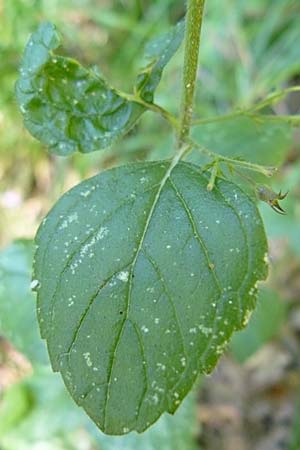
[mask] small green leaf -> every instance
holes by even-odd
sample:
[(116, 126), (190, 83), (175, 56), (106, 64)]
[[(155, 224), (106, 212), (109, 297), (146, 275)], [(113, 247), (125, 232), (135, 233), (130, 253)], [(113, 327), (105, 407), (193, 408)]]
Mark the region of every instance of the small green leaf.
[(35, 299), (33, 294), (30, 289), (31, 279), (31, 270), (34, 247), (32, 241), (17, 241), (0, 252), (0, 334), (10, 340), (33, 364), (38, 363), (49, 364), (49, 360), (47, 354), (44, 343), (41, 341), (37, 324)]
[(150, 42), (146, 48), (145, 53), (145, 58), (148, 62), (148, 63), (138, 76), (136, 83), (136, 93), (144, 100), (150, 103), (153, 101), (154, 93), (161, 79), (163, 70), (173, 56), (179, 48), (183, 40), (185, 25), (185, 21), (181, 21), (177, 25), (173, 27), (171, 31), (156, 39)]
[(167, 162), (133, 164), (109, 170), (81, 183), (62, 197), (51, 211), (39, 229), (36, 239), (35, 277), (38, 281), (38, 314), (42, 336), (46, 339), (53, 369), (61, 372), (66, 385), (75, 401), (84, 408), (101, 430), (108, 434), (124, 434), (132, 430), (143, 431), (153, 423), (166, 411), (173, 413), (191, 388), (198, 374), (212, 371), (232, 333), (245, 325), (256, 302), (256, 282), (265, 278), (267, 271), (265, 259), (267, 245), (261, 218), (254, 203), (234, 184), (218, 179), (212, 192), (207, 191), (208, 179), (192, 164), (180, 163), (174, 167)]
[(61, 40), (55, 27), (49, 23), (43, 23), (31, 37), (25, 50), (20, 70), (20, 77), (16, 84), (16, 94), (20, 109), (24, 117), (24, 124), (31, 134), (48, 146), (51, 152), (62, 155), (68, 155), (76, 151), (84, 153), (96, 151), (109, 146), (118, 138), (130, 130), (144, 111), (144, 107), (132, 101), (128, 100), (108, 85), (106, 81), (94, 69), (86, 69), (75, 60), (57, 55), (53, 52), (60, 46)]

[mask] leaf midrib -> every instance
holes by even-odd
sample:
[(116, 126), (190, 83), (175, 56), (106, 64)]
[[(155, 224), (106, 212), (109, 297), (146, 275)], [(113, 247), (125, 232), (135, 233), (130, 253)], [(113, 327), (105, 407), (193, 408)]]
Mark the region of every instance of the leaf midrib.
[(120, 328), (120, 330), (115, 342), (114, 347), (113, 355), (111, 359), (111, 363), (108, 369), (108, 378), (106, 395), (104, 409), (104, 430), (106, 430), (107, 411), (112, 375), (114, 363), (119, 344), (129, 315), (130, 305), (132, 286), (132, 275), (135, 268), (136, 263), (140, 253), (156, 207), (160, 198), (161, 193), (166, 184), (167, 180), (169, 179), (172, 172), (179, 162), (181, 158), (181, 152), (178, 152), (177, 154), (170, 163), (160, 183), (152, 205), (150, 209), (145, 223), (144, 228), (138, 247), (131, 264), (129, 275), (128, 291), (126, 299), (126, 310), (124, 315), (124, 319)]

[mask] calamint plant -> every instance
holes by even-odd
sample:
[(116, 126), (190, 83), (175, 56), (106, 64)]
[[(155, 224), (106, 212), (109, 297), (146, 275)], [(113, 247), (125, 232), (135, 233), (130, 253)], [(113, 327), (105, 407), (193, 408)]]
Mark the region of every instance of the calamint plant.
[[(167, 160), (138, 162), (110, 169), (80, 183), (60, 198), (43, 221), (37, 233), (32, 286), (37, 293), (37, 314), (42, 337), (46, 340), (53, 370), (61, 373), (65, 384), (75, 402), (84, 409), (101, 430), (108, 434), (121, 435), (132, 431), (143, 432), (165, 412), (174, 413), (200, 374), (211, 373), (233, 332), (244, 328), (256, 304), (257, 283), (267, 277), (267, 242), (263, 225), (255, 200), (230, 179), (230, 174), (246, 169), (267, 177), (272, 175), (275, 169), (213, 152), (198, 139), (192, 138), (191, 127), (201, 123), (216, 122), (223, 118), (193, 118), (193, 107), (197, 76), (201, 26), (204, 13), (204, 0), (188, 0), (186, 18), (180, 22), (166, 35), (151, 43), (147, 50), (148, 63), (137, 76), (132, 93), (124, 93), (109, 85), (97, 68), (85, 68), (76, 60), (60, 55), (61, 36), (53, 24), (43, 23), (30, 38), (25, 50), (16, 87), (16, 96), (27, 129), (56, 155), (68, 156), (76, 152), (87, 153), (105, 149), (132, 129), (146, 111), (152, 111), (167, 121), (174, 133), (173, 157)], [(174, 115), (154, 102), (154, 97), (164, 69), (183, 42), (184, 49), (182, 96), (179, 115)], [(261, 109), (285, 95), (280, 92), (271, 95), (248, 110), (234, 112), (232, 116), (259, 117)], [(280, 192), (277, 196), (269, 187), (259, 187), (256, 194), (279, 212), (283, 212), (277, 200), (285, 198)], [(192, 151), (199, 151), (210, 161), (202, 166), (187, 161)]]

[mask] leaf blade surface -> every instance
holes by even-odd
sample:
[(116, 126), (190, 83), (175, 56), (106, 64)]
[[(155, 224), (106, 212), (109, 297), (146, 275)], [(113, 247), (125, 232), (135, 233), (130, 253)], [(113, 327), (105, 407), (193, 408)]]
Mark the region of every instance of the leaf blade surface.
[(255, 304), (257, 281), (265, 278), (267, 272), (265, 258), (267, 247), (263, 226), (255, 204), (234, 184), (219, 179), (213, 192), (206, 191), (207, 180), (195, 165), (184, 163), (155, 162), (133, 164), (110, 170), (82, 183), (64, 195), (49, 214), (38, 233), (35, 274), (40, 283), (38, 294), (39, 317), (42, 335), (46, 338), (53, 368), (60, 371), (71, 394), (103, 431), (109, 434), (124, 434), (132, 430), (141, 432), (151, 425), (165, 411), (173, 413), (192, 386), (198, 374), (211, 372), (233, 331), (244, 327)]

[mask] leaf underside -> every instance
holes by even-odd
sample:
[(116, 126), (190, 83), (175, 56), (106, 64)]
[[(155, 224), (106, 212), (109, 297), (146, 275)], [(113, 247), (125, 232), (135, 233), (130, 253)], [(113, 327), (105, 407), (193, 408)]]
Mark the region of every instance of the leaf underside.
[(19, 78), (16, 84), (16, 95), (24, 120), (25, 125), (32, 135), (48, 146), (51, 152), (62, 155), (68, 155), (76, 151), (87, 153), (102, 149), (109, 146), (117, 139), (131, 129), (146, 108), (133, 101), (129, 101), (114, 89), (109, 86), (96, 70), (84, 68), (75, 60), (57, 55), (53, 52), (61, 45), (61, 39), (54, 25), (44, 22), (31, 37), (26, 47), (21, 65)]
[(49, 213), (40, 228), (36, 238), (35, 277), (39, 282), (38, 297), (38, 315), (42, 336), (46, 339), (53, 369), (61, 372), (65, 383), (73, 398), (105, 433), (119, 435), (134, 430), (141, 432), (155, 422), (165, 410), (172, 414), (191, 388), (198, 374), (211, 372), (233, 332), (245, 326), (256, 301), (256, 281), (266, 278), (267, 270), (265, 259), (267, 245), (261, 218), (254, 203), (234, 184), (219, 179), (212, 193), (207, 191), (207, 180), (195, 165), (181, 162), (173, 170), (169, 162), (138, 163), (109, 170), (81, 183), (63, 196)]

